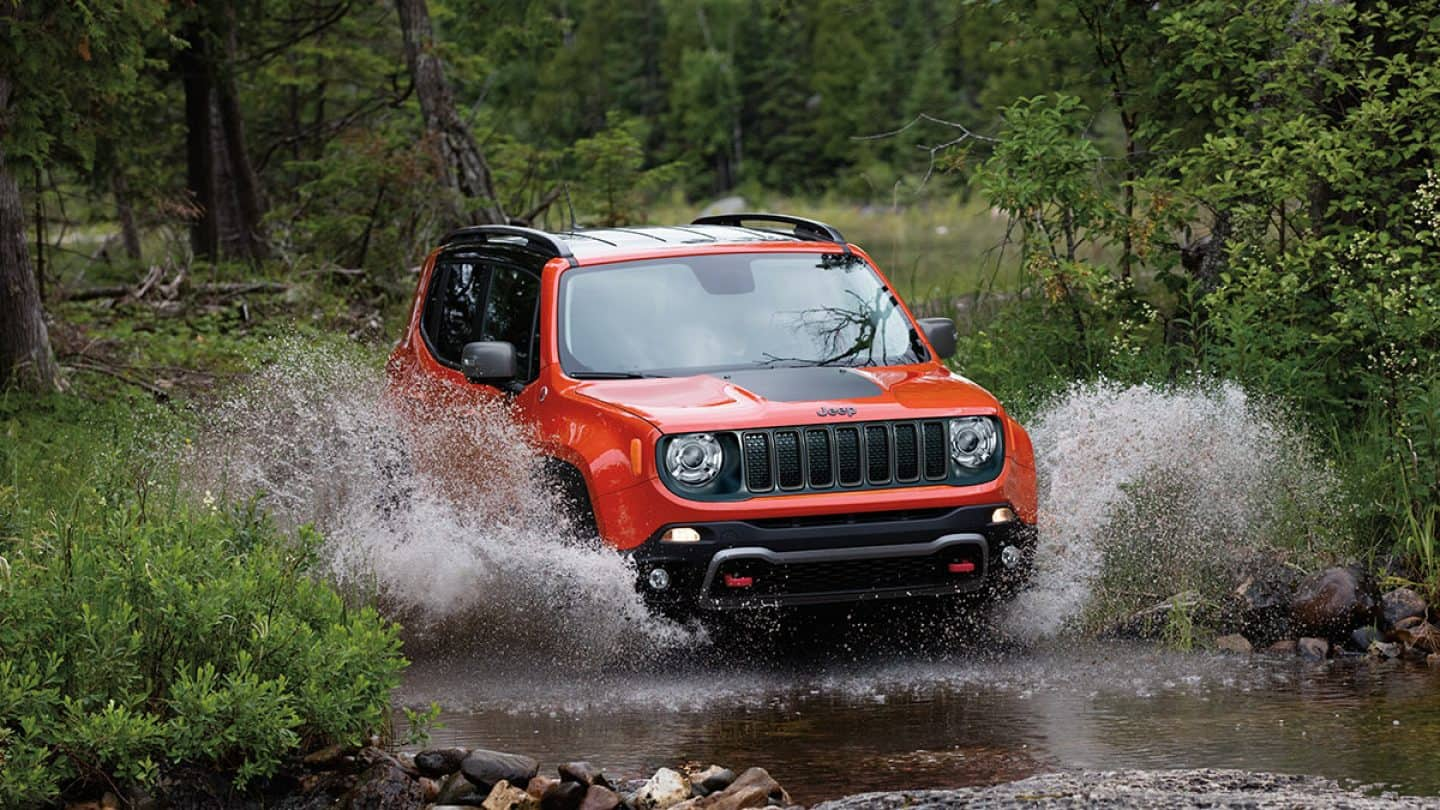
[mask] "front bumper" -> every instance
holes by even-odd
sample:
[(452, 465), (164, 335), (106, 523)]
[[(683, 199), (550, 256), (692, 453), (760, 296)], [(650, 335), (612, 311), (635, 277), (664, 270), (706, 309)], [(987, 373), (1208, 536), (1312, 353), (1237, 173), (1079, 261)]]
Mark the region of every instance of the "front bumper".
[[(641, 591), (655, 606), (680, 610), (726, 610), (757, 607), (813, 605), (960, 594), (1010, 584), (1024, 576), (1033, 553), (1033, 529), (1020, 522), (991, 523), (991, 517), (1002, 504), (899, 511), (682, 524), (700, 532), (701, 541), (690, 543), (660, 542), (668, 525), (631, 552), (639, 574)], [(650, 572), (663, 567), (669, 586), (659, 590), (650, 583)], [(1007, 568), (1001, 562), (1004, 547), (1017, 547), (1019, 563)]]

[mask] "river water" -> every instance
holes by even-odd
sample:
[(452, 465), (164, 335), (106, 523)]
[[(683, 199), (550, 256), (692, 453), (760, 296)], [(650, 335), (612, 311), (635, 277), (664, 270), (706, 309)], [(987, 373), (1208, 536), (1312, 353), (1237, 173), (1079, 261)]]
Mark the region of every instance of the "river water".
[(765, 663), (681, 665), (639, 673), (478, 672), (473, 660), (419, 662), (397, 697), (404, 703), (440, 702), (445, 710), (430, 743), (526, 752), (548, 768), (567, 759), (587, 759), (622, 779), (689, 762), (766, 767), (802, 804), (869, 790), (956, 787), (1000, 782), (1060, 769), (1220, 767), (1317, 775), (1414, 794), (1440, 794), (1440, 771), (1434, 753), (1440, 743), (1440, 674), (1417, 664), (1350, 659), (1310, 665), (1292, 658), (1175, 652), (1140, 644), (1092, 642), (1047, 648), (837, 660), (792, 654)]

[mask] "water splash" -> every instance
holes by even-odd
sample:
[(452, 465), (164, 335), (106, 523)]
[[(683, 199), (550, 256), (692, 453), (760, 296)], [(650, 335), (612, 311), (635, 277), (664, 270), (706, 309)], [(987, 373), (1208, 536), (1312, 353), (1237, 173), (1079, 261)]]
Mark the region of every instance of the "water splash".
[(600, 666), (649, 661), (668, 648), (694, 642), (694, 632), (650, 614), (634, 588), (635, 575), (627, 560), (575, 530), (543, 472), (542, 458), (503, 405), (431, 409), (421, 421), (404, 418), (384, 400), (384, 384), (373, 368), (341, 351), (289, 346), (279, 353), (285, 359), (256, 373), (242, 389), (211, 411), (186, 463), (194, 490), (232, 499), (258, 498), (276, 520), (289, 527), (312, 523), (324, 536), (328, 574), (342, 588), (374, 597), (405, 629), (408, 649), (433, 654), (446, 651), (569, 666), (581, 661)]
[(1241, 558), (1280, 539), (1292, 544), (1310, 539), (1304, 535), (1337, 525), (1336, 478), (1311, 454), (1303, 438), (1276, 409), (1258, 401), (1232, 382), (1202, 382), (1180, 387), (1125, 386), (1103, 381), (1075, 385), (1040, 411), (1029, 427), (1036, 451), (1040, 509), (1036, 578), (1006, 611), (1005, 627), (1021, 638), (1038, 639), (1075, 629), (1087, 608), (1092, 608), (1101, 576), (1123, 564), (1136, 569), (1127, 573), (1163, 597), (1193, 583), (1166, 580), (1175, 574)]

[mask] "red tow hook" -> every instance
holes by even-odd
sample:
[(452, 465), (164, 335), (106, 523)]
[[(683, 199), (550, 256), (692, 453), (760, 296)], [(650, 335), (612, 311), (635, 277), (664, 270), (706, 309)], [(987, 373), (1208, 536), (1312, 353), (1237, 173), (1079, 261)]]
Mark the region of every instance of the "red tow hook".
[(947, 567), (949, 572), (955, 574), (962, 574), (973, 573), (976, 569), (975, 563), (971, 561), (950, 562)]
[(726, 587), (731, 588), (748, 588), (754, 585), (753, 577), (749, 576), (741, 576), (726, 573), (723, 580)]

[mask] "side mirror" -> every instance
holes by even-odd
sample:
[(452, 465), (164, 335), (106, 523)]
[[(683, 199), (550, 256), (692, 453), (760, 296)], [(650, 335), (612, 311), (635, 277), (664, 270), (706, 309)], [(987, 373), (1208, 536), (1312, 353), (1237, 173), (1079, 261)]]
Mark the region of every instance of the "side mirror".
[(515, 347), (511, 343), (502, 341), (470, 342), (463, 347), (461, 359), (461, 370), (466, 379), (473, 383), (500, 385), (513, 381), (518, 375), (516, 353)]
[(958, 337), (953, 319), (939, 317), (920, 319), (918, 323), (925, 337), (943, 361), (953, 356), (957, 348)]

